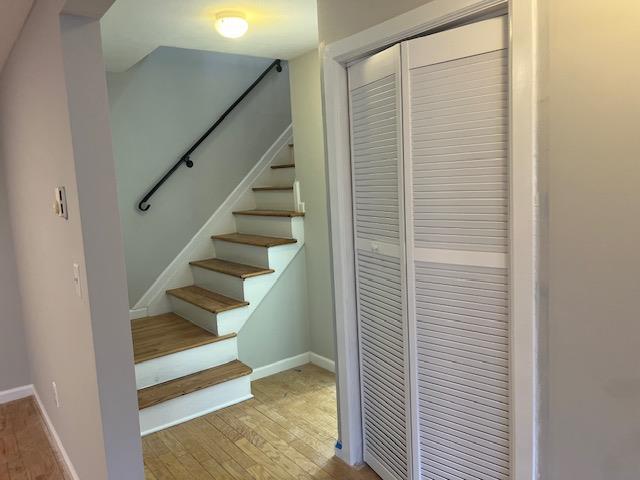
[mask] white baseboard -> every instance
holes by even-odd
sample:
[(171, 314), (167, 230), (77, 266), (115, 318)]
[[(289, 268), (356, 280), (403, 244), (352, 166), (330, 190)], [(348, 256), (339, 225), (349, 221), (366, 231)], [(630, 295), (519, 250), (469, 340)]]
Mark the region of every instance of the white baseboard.
[(311, 363), (324, 369), (335, 373), (335, 362), (312, 352), (305, 352), (305, 353), (284, 359), (262, 367), (255, 368), (251, 377), (251, 381), (253, 381), (285, 371), (294, 368)]
[(55, 443), (55, 446), (58, 450), (66, 467), (67, 471), (73, 480), (81, 480), (75, 469), (68, 454), (67, 453), (61, 440), (57, 433), (51, 420), (38, 394), (34, 387), (32, 391), (50, 434)]
[(298, 367), (309, 363), (309, 352), (305, 352), (305, 353), (290, 357), (262, 367), (255, 368), (251, 376), (251, 381), (253, 381), (279, 373), (283, 371)]
[(153, 315), (166, 312), (171, 310), (169, 302), (165, 295), (166, 290), (184, 286), (193, 283), (193, 278), (189, 264), (190, 261), (199, 259), (212, 250), (211, 236), (220, 233), (227, 233), (235, 228), (235, 222), (232, 212), (237, 209), (256, 208), (245, 204), (248, 198), (253, 198), (251, 187), (268, 168), (276, 156), (290, 141), (292, 134), (292, 128), (290, 124), (251, 170), (186, 245), (182, 250), (163, 271), (135, 305), (133, 306), (133, 310), (148, 308), (148, 313)]
[(309, 362), (319, 367), (329, 371), (335, 373), (335, 362), (328, 358), (319, 355), (313, 352), (309, 352)]
[(129, 319), (132, 320), (143, 318), (148, 316), (148, 308), (147, 307), (143, 307), (139, 308), (129, 309)]
[(34, 392), (33, 385), (26, 385), (3, 391), (0, 391), (0, 404), (6, 403), (31, 396)]

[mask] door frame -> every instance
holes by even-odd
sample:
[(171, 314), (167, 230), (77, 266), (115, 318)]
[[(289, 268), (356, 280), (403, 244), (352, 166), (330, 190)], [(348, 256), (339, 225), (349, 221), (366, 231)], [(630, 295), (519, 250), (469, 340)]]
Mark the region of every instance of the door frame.
[(350, 465), (363, 463), (363, 436), (361, 418), (358, 343), (355, 288), (356, 284), (351, 186), (347, 64), (406, 39), (482, 17), (497, 10), (507, 9), (509, 22), (510, 100), (509, 164), (510, 168), (510, 310), (511, 314), (512, 480), (534, 480), (537, 475), (538, 413), (537, 304), (537, 70), (537, 0), (433, 0), (427, 4), (341, 40), (320, 47), (322, 73), (328, 191), (332, 254), (332, 274), (335, 307), (336, 361), (340, 441), (335, 454)]

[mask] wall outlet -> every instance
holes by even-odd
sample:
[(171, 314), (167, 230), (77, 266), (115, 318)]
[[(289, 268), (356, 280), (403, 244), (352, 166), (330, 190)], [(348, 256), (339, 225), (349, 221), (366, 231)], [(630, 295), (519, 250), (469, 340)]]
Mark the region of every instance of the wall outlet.
[(52, 383), (52, 387), (54, 398), (57, 408), (60, 408), (60, 401), (58, 393), (57, 385), (55, 381), (53, 382)]

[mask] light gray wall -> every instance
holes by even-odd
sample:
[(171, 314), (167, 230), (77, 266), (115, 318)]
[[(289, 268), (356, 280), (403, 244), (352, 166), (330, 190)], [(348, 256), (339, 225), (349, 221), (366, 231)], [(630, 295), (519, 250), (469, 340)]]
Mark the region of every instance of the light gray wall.
[(140, 214), (135, 207), (142, 195), (258, 76), (272, 60), (252, 57), (162, 47), (127, 72), (108, 75), (109, 94), (120, 207), (124, 234), (130, 305), (134, 305), (163, 270), (193, 236), (291, 122), (288, 70), (286, 64), (283, 73), (272, 71), (256, 89), (201, 147), (193, 157), (194, 169), (181, 168), (157, 193), (151, 202), (152, 208), (145, 214)]
[(5, 184), (5, 175), (2, 168), (3, 159), (0, 155), (0, 303), (1, 307), (0, 314), (0, 392), (17, 387), (30, 384), (29, 366), (24, 335), (24, 330), (22, 318), (20, 293), (18, 289), (18, 280), (15, 259), (15, 253), (13, 244)]
[(542, 247), (543, 269), (543, 335), (541, 342), (543, 358), (542, 479), (633, 480), (640, 478), (640, 256), (640, 95), (637, 88), (640, 83), (640, 8), (636, 0), (617, 0), (610, 2), (586, 2), (578, 0), (543, 0), (542, 5), (541, 45), (542, 85), (541, 151), (544, 234)]
[(306, 206), (305, 223), (306, 268), (307, 272), (310, 340), (311, 351), (327, 358), (335, 359), (335, 346), (333, 296), (331, 285), (331, 277), (330, 244), (328, 218), (327, 185), (325, 171), (325, 162), (320, 75), (320, 61), (318, 51), (313, 50), (290, 61), (290, 77), (296, 175), (301, 185), (301, 196)]
[(142, 453), (138, 422), (138, 406), (133, 363), (133, 349), (128, 308), (124, 254), (117, 200), (116, 179), (109, 123), (109, 110), (99, 22), (85, 17), (61, 16), (61, 24), (67, 96), (77, 183), (85, 261), (87, 290), (86, 295), (90, 308), (98, 387), (107, 466), (109, 478), (121, 480), (142, 478), (144, 474), (141, 458)]
[(241, 330), (238, 335), (239, 359), (253, 368), (262, 367), (293, 356), (308, 352), (310, 347), (307, 296), (306, 247), (303, 247), (280, 277), (278, 281)]
[(430, 2), (428, 0), (317, 0), (319, 38), (320, 42), (329, 43), (349, 36), (420, 6)]
[[(100, 59), (97, 23), (65, 26), (64, 49), (59, 16), (63, 0), (37, 0), (0, 76), (0, 154), (3, 164), (23, 317), (31, 380), (80, 478), (103, 480), (137, 480), (143, 478), (137, 435), (115, 438), (113, 434), (135, 430), (131, 412), (122, 408), (124, 397), (135, 400), (131, 344), (121, 344), (126, 320), (125, 280), (118, 251), (117, 231), (107, 231), (118, 224), (115, 202), (115, 180), (108, 150), (107, 117), (104, 79), (97, 74), (103, 71)], [(65, 221), (52, 213), (53, 191), (56, 186), (66, 186), (69, 218)], [(79, 263), (83, 297), (76, 296), (73, 279), (73, 263)], [(119, 383), (115, 391), (101, 397), (116, 376)], [(60, 401), (58, 409), (52, 391), (52, 381), (57, 383)], [(119, 416), (108, 415), (112, 406), (119, 410)], [(123, 460), (120, 471), (112, 465)], [(115, 303), (108, 308), (103, 302)], [(80, 210), (79, 196), (84, 206)]]

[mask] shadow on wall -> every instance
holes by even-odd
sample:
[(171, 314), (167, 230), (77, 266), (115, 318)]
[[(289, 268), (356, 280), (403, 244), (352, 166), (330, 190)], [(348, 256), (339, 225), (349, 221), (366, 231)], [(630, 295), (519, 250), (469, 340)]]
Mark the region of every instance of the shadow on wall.
[(288, 67), (285, 61), (282, 74), (272, 71), (205, 142), (192, 157), (194, 169), (181, 168), (154, 196), (152, 209), (142, 215), (136, 208), (139, 199), (146, 191), (260, 74), (272, 60), (254, 57), (161, 47), (127, 72), (107, 74), (120, 209), (124, 237), (130, 305), (134, 305), (158, 276), (258, 161), (262, 155), (291, 122)]

